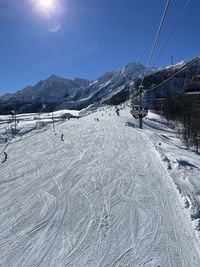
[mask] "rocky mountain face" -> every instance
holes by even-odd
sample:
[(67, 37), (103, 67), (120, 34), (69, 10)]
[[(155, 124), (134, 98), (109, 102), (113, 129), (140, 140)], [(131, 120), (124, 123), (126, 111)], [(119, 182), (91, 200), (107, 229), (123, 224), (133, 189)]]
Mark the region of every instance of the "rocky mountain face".
[(63, 99), (67, 98), (75, 94), (79, 90), (84, 87), (90, 84), (91, 81), (83, 79), (75, 78), (74, 80), (66, 79), (59, 77), (55, 75), (51, 75), (48, 79), (40, 81), (34, 86), (29, 86), (21, 90), (20, 90), (13, 94), (7, 94), (1, 97), (0, 98), (1, 105), (5, 111), (13, 109), (18, 111), (16, 112), (36, 112), (41, 109), (45, 105), (47, 110), (55, 109), (56, 105)]
[[(116, 96), (120, 94), (124, 101), (129, 97), (129, 93), (133, 86), (135, 80), (142, 76), (145, 70), (145, 66), (139, 63), (129, 63), (120, 69), (115, 71), (108, 72), (101, 76), (95, 81), (88, 86), (78, 91), (75, 96), (71, 98), (69, 102), (64, 104), (66, 108), (72, 108), (73, 106), (77, 108), (82, 108), (91, 104), (96, 103), (101, 103), (118, 104), (122, 99), (117, 101)], [(147, 73), (149, 74), (154, 72), (154, 69), (148, 69)]]
[[(118, 102), (125, 101), (129, 96), (130, 89), (132, 90), (134, 82), (143, 75), (145, 68), (146, 67), (139, 63), (129, 63), (120, 69), (115, 71), (108, 72), (98, 78), (94, 81), (76, 78), (74, 80), (66, 79), (53, 75), (48, 78), (48, 79), (40, 81), (35, 86), (29, 86), (12, 94), (7, 94), (1, 97), (0, 96), (0, 101), (2, 109), (7, 112), (13, 109), (19, 112), (37, 112), (43, 109), (46, 109), (43, 111), (50, 111), (63, 108), (74, 109), (80, 109), (86, 107), (91, 104), (98, 103), (118, 104)], [(147, 73), (150, 74), (156, 71), (154, 69), (148, 69)]]

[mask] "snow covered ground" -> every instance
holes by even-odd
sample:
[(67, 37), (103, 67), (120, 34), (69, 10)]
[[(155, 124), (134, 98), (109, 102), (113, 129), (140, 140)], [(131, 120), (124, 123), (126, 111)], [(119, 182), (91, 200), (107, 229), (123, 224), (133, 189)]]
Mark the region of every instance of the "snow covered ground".
[(200, 230), (200, 180), (199, 182), (200, 174), (200, 155), (187, 149), (182, 142), (179, 135), (179, 128), (174, 130), (168, 128), (168, 123), (162, 118), (156, 114), (150, 113), (147, 119), (145, 119), (145, 128), (150, 129), (149, 133), (151, 141), (153, 142), (163, 161), (174, 183), (177, 188), (179, 193), (178, 195), (181, 196), (181, 201), (183, 201), (184, 205), (189, 211), (190, 216), (193, 221), (193, 225), (196, 230)]
[[(56, 136), (52, 124), (47, 123), (38, 128), (32, 127), (36, 122), (32, 120), (20, 121), (18, 126), (22, 134), (17, 134), (5, 149), (5, 131), (9, 128), (4, 123), (0, 124), (0, 134), (4, 137), (0, 146), (1, 160), (4, 156), (3, 151), (7, 151), (8, 159), (0, 167), (0, 266), (5, 267), (67, 266), (114, 267), (156, 267), (161, 266), (190, 267), (200, 266), (200, 248), (198, 232), (195, 228), (200, 197), (199, 190), (200, 165), (199, 156), (185, 149), (172, 131), (160, 117), (151, 113), (145, 120), (145, 131), (137, 128), (137, 122), (132, 118), (128, 108), (120, 112), (120, 117), (116, 115), (114, 108), (102, 107), (96, 111), (88, 112), (84, 111), (85, 116), (78, 120), (74, 119), (56, 123)], [(191, 222), (190, 211), (196, 214)], [(61, 134), (64, 134), (64, 141), (61, 140)]]

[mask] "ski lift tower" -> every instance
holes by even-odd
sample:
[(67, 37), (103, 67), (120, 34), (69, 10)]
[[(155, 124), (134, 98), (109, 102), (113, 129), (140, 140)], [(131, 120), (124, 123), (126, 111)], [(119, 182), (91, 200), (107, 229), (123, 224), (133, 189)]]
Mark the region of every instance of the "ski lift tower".
[[(142, 110), (142, 94), (144, 89), (143, 85), (140, 85), (139, 88), (139, 98), (140, 96), (139, 100), (140, 106), (140, 110)], [(139, 126), (141, 130), (143, 127), (143, 120), (142, 122), (143, 117), (141, 113), (139, 115)]]
[(15, 130), (16, 132), (16, 126), (17, 122), (16, 113), (14, 110), (11, 110), (10, 113), (14, 122)]
[(144, 88), (141, 84), (139, 87), (139, 105), (136, 105), (132, 107), (131, 112), (132, 116), (136, 119), (139, 119), (139, 126), (141, 130), (143, 127), (143, 118), (148, 115), (148, 110), (147, 108), (143, 108), (142, 103), (142, 98), (143, 88)]
[[(55, 123), (54, 116), (54, 109), (53, 107), (52, 114), (52, 119), (54, 134), (56, 135)], [(55, 93), (54, 95), (54, 90), (55, 90), (53, 87), (53, 91), (51, 95), (54, 100)]]

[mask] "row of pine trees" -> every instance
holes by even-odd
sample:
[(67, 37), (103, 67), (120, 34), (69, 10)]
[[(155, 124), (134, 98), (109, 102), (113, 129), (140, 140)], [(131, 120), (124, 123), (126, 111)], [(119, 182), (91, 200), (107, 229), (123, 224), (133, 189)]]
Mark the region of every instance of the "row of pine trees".
[(155, 103), (155, 109), (169, 121), (177, 122), (181, 124), (183, 128), (179, 128), (179, 133), (185, 144), (189, 148), (195, 148), (196, 152), (199, 152), (200, 144), (200, 94), (192, 94), (192, 95), (181, 93), (183, 94), (176, 94), (173, 92), (167, 94), (165, 99)]

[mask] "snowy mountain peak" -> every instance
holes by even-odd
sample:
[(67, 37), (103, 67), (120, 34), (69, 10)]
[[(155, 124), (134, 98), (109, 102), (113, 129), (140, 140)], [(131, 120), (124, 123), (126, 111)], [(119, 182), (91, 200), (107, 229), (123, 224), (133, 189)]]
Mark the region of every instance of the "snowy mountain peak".
[[(71, 109), (78, 108), (82, 108), (94, 103), (103, 103), (117, 95), (121, 94), (127, 98), (129, 94), (129, 91), (135, 80), (141, 77), (145, 70), (145, 66), (137, 62), (131, 62), (117, 70), (109, 71), (99, 77), (94, 81), (89, 80), (76, 77), (73, 79), (66, 79), (54, 74), (48, 77), (47, 79), (39, 81), (36, 85), (27, 87), (12, 94), (1, 97), (1, 99), (4, 104), (6, 110), (11, 110), (17, 101), (19, 109), (18, 112), (29, 112), (31, 107), (37, 106), (40, 104), (49, 103), (51, 107), (58, 109), (63, 108)], [(153, 69), (149, 68), (147, 72), (148, 75), (156, 71)], [(35, 110), (35, 107), (30, 111)]]
[(185, 65), (188, 61), (187, 60), (183, 60), (181, 61), (176, 63), (172, 65), (168, 65), (168, 66), (164, 68), (166, 69), (178, 69)]

